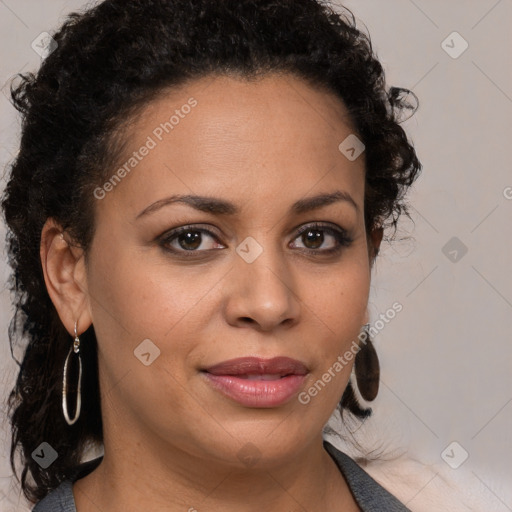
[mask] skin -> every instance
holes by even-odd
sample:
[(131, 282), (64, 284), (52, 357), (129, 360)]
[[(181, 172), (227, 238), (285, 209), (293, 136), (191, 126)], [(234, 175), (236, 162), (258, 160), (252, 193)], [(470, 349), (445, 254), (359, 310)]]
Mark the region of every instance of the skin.
[[(128, 127), (126, 159), (144, 144), (151, 132), (193, 96), (199, 104), (111, 191), (95, 205), (96, 228), (87, 266), (82, 253), (51, 218), (42, 231), (41, 258), (47, 288), (61, 319), (71, 336), (77, 320), (79, 335), (93, 323), (98, 342), (105, 457), (97, 469), (72, 486), (78, 512), (99, 511), (276, 511), (359, 510), (341, 473), (322, 446), (322, 429), (334, 410), (348, 382), (352, 364), (346, 366), (305, 406), (296, 399), (274, 409), (245, 407), (221, 395), (208, 384), (198, 369), (235, 357), (285, 355), (302, 361), (310, 370), (302, 390), (307, 390), (350, 346), (365, 323), (374, 250), (381, 242), (382, 230), (366, 233), (364, 223), (364, 153), (352, 163), (337, 149), (340, 142), (355, 131), (340, 99), (293, 76), (270, 74), (255, 82), (225, 76), (207, 77), (166, 92), (146, 106)], [(172, 194), (208, 195), (231, 201), (241, 209), (236, 216), (202, 212), (177, 202), (135, 219), (149, 205)], [(296, 229), (317, 221), (346, 230), (353, 241), (336, 255), (322, 255), (322, 251), (338, 246), (335, 238), (326, 230), (318, 243), (298, 234)], [(357, 206), (343, 200), (302, 214), (288, 212), (295, 200), (339, 190), (349, 194)], [(195, 246), (182, 237), (166, 244), (181, 253), (167, 253), (157, 237), (189, 223), (211, 230)], [(134, 349), (147, 337), (160, 349), (160, 356), (147, 367), (134, 355)], [(264, 250), (252, 264), (241, 258), (235, 248), (250, 235)], [(247, 464), (237, 456), (250, 443), (256, 447), (256, 464)], [(186, 260), (185, 248), (193, 246), (197, 257)]]

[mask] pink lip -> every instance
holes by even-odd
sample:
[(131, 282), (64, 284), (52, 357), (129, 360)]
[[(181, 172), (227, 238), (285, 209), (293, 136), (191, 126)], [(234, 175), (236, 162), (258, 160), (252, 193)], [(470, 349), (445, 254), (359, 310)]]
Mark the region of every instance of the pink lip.
[[(213, 387), (224, 395), (245, 406), (267, 408), (282, 405), (290, 400), (300, 389), (308, 373), (307, 367), (299, 361), (286, 357), (278, 357), (270, 359), (263, 359), (255, 357), (246, 357), (225, 361), (207, 368), (202, 372)], [(255, 380), (249, 379), (247, 376), (251, 376)], [(257, 376), (262, 376), (261, 381)]]

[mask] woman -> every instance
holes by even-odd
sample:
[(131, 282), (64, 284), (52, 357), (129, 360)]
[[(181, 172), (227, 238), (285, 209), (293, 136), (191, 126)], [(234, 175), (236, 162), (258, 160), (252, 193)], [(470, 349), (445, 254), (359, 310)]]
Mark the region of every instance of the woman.
[[(353, 460), (322, 438), (323, 428), (335, 409), (363, 418), (372, 412), (359, 404), (349, 379), (353, 368), (361, 397), (373, 401), (378, 391), (378, 359), (365, 329), (371, 270), (384, 233), (406, 209), (403, 197), (422, 167), (399, 122), (407, 105), (399, 88), (386, 89), (382, 67), (373, 54), (369, 38), (357, 30), (352, 20), (313, 0), (145, 0), (107, 0), (81, 14), (72, 14), (49, 43), (50, 52), (36, 76), (26, 75), (13, 91), (14, 104), (24, 117), (19, 155), (12, 167), (2, 204), (9, 231), (9, 250), (17, 309), (10, 328), (11, 344), (19, 334), (29, 340), (10, 401), (13, 431), (11, 465), (19, 449), (22, 465), (21, 486), (37, 512), (56, 510), (76, 511), (281, 510), (400, 511), (409, 510), (368, 475)], [(102, 447), (104, 455), (80, 464), (90, 448)]]

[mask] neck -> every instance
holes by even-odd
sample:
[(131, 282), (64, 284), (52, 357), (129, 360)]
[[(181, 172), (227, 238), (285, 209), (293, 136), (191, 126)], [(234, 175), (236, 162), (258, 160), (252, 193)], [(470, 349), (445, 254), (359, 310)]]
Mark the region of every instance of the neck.
[(101, 463), (94, 471), (74, 484), (73, 489), (78, 512), (87, 512), (91, 510), (108, 510), (112, 512), (132, 510), (151, 510), (157, 512), (220, 510), (224, 512), (253, 512), (264, 510), (270, 512), (288, 510), (359, 510), (355, 505), (347, 484), (333, 460), (323, 447), (323, 440), (320, 436), (306, 447), (298, 447), (295, 453), (285, 460), (272, 462), (260, 461), (252, 467), (237, 467), (211, 460), (205, 461), (174, 446), (154, 446), (138, 443), (105, 443), (105, 454)]

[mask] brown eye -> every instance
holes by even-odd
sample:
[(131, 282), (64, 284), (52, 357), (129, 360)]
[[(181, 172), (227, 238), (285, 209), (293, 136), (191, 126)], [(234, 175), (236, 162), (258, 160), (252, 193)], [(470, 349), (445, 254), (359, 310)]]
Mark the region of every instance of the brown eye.
[[(352, 239), (348, 235), (343, 229), (319, 224), (315, 224), (304, 227), (299, 231), (296, 238), (301, 240), (307, 253), (314, 254), (333, 254), (341, 251), (342, 248), (348, 246), (352, 243)], [(328, 247), (321, 248), (328, 242)]]
[(180, 246), (182, 248), (186, 250), (193, 250), (198, 249), (201, 244), (202, 240), (202, 233), (198, 231), (189, 231), (182, 233), (175, 238)]
[(308, 229), (307, 231), (303, 232), (301, 236), (303, 241), (308, 249), (317, 249), (321, 247), (324, 240), (324, 235), (321, 230)]
[(170, 232), (160, 239), (160, 244), (164, 249), (174, 253), (193, 253), (204, 252), (218, 248), (217, 238), (211, 231), (201, 228), (201, 229), (189, 226), (185, 226), (176, 229)]

